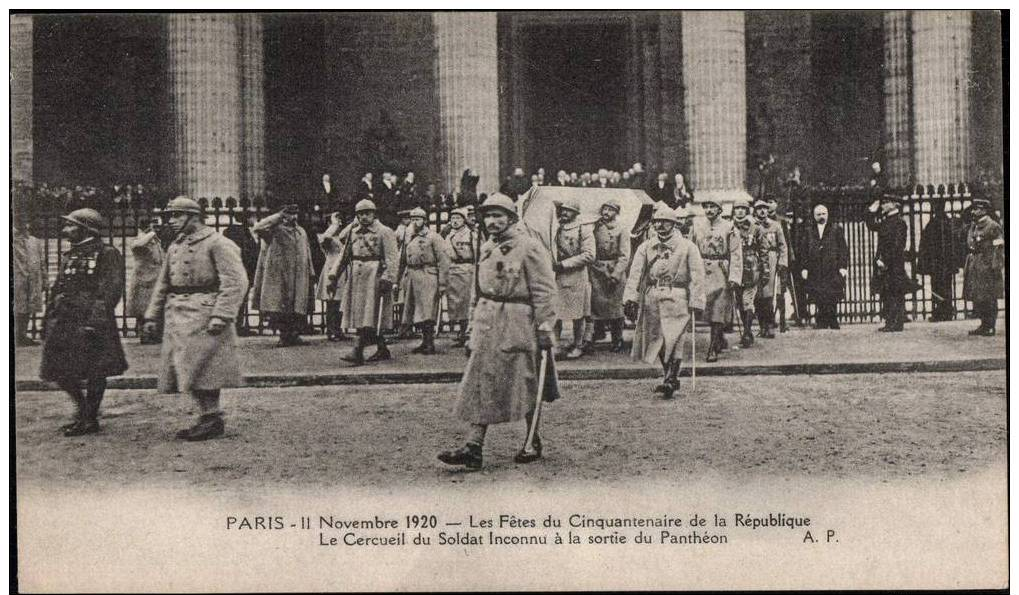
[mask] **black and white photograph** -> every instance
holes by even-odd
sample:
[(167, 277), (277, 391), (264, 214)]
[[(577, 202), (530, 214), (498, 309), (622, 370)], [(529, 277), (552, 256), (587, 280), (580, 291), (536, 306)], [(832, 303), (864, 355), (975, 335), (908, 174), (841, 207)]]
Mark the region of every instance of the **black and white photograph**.
[(633, 9), (394, 8), (196, 11), (9, 11), (10, 525), (12, 592), (215, 592), (886, 589), (1008, 589), (1009, 536), (1007, 331), (1008, 11), (963, 9)]

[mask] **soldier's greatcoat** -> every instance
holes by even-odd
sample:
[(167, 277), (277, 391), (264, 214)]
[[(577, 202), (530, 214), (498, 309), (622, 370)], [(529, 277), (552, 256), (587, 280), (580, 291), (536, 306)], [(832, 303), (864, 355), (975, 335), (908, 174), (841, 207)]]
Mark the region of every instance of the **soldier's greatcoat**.
[(448, 314), (450, 320), (467, 320), (470, 316), (470, 311), (474, 297), (474, 267), (477, 235), (469, 226), (465, 225), (457, 230), (452, 230), (445, 240), (450, 261), (449, 271), (446, 291)]
[(164, 251), (155, 231), (140, 234), (131, 242), (130, 246), (134, 260), (134, 267), (127, 293), (126, 315), (136, 317), (144, 317), (145, 311), (151, 298), (153, 288), (161, 271), (164, 258)]
[(734, 226), (739, 233), (742, 244), (741, 246), (743, 265), (743, 273), (741, 283), (741, 299), (743, 308), (752, 311), (758, 291), (759, 285), (769, 277), (770, 271), (768, 267), (768, 256), (764, 234), (760, 226), (749, 216), (740, 221), (734, 222)]
[(44, 246), (43, 241), (15, 229), (11, 236), (11, 240), (13, 272), (13, 301), (15, 314), (28, 315), (41, 311), (43, 307), (47, 281), (47, 272)]
[(123, 259), (119, 251), (96, 238), (90, 238), (72, 246), (62, 257), (59, 272), (51, 292), (45, 319), (45, 339), (43, 344), (40, 377), (45, 380), (55, 381), (114, 376), (124, 373), (128, 367), (118, 332), (114, 310), (122, 295), (124, 270)]
[[(190, 234), (179, 236), (169, 247), (145, 316), (147, 320), (163, 320), (162, 363), (158, 384), (159, 393), (187, 392), (194, 390), (212, 390), (240, 385), (242, 381), (236, 347), (236, 332), (234, 324), (248, 285), (239, 246), (207, 226)], [(229, 323), (219, 335), (210, 335), (205, 329), (213, 316)]]
[(1003, 294), (1003, 280), (1002, 271), (1004, 260), (1004, 241), (1001, 226), (989, 216), (985, 216), (971, 225), (967, 237), (967, 245), (969, 252), (966, 260), (963, 295), (965, 299), (978, 303), (996, 300)]
[(788, 248), (786, 243), (784, 231), (780, 222), (769, 218), (762, 219), (755, 220), (761, 229), (764, 237), (764, 247), (767, 253), (768, 275), (762, 281), (760, 286), (759, 297), (768, 298), (774, 297), (776, 292), (777, 272), (779, 267), (788, 268), (789, 264)]
[(655, 234), (638, 248), (634, 255), (624, 294), (624, 300), (637, 302), (640, 306), (631, 352), (633, 358), (652, 364), (659, 361), (668, 362), (681, 355), (682, 339), (689, 325), (691, 308), (703, 309), (705, 305), (705, 275), (703, 262), (697, 247), (676, 230), (668, 240), (663, 241)]
[(400, 283), (405, 284), (403, 320), (417, 324), (429, 320), (437, 320), (438, 294), (445, 291), (450, 263), (443, 238), (436, 232), (425, 226), (420, 229), (415, 229), (408, 236), (402, 253), (404, 272), (404, 276)]
[(331, 224), (319, 240), (320, 245), (325, 256), (325, 260), (316, 289), (316, 298), (320, 300), (333, 301), (338, 301), (343, 292), (342, 287), (344, 276), (340, 275), (334, 279), (330, 278), (335, 274), (345, 247), (344, 243), (338, 237), (341, 231), (339, 226)]
[(577, 320), (591, 314), (591, 285), (587, 268), (596, 260), (596, 246), (591, 224), (581, 224), (579, 217), (573, 221), (559, 227), (555, 240), (557, 253), (557, 261), (562, 269), (556, 276), (558, 291), (558, 298), (555, 309), (559, 320)]
[(589, 273), (592, 290), (591, 301), (591, 316), (598, 321), (623, 318), (622, 302), (630, 253), (630, 243), (628, 235), (617, 220), (607, 223), (600, 220), (595, 223), (593, 233), (596, 246), (596, 259), (589, 269)]
[(262, 244), (253, 287), (252, 304), (255, 309), (269, 313), (307, 314), (309, 292), (313, 277), (312, 258), (306, 232), (298, 225), (281, 225), (281, 214), (277, 213), (261, 220), (252, 227), (252, 231), (262, 240)]
[(693, 228), (691, 238), (699, 250), (705, 267), (705, 291), (706, 301), (704, 316), (706, 322), (722, 323), (727, 324), (731, 321), (733, 301), (728, 286), (729, 281), (740, 285), (743, 278), (743, 265), (742, 244), (738, 232), (731, 222), (718, 217), (714, 222), (706, 220), (700, 225)]
[(457, 413), (464, 421), (477, 424), (489, 424), (519, 420), (535, 406), (537, 386), (538, 350), (535, 330), (551, 331), (556, 318), (554, 307), (556, 283), (548, 253), (540, 243), (513, 227), (504, 233), (485, 242), (480, 250), (479, 275), (479, 299), (472, 315), (470, 346), (471, 352), (460, 386), (460, 395)]
[[(395, 234), (392, 230), (375, 219), (370, 226), (364, 226), (356, 222), (340, 233), (339, 241), (350, 242), (350, 262), (343, 271), (343, 290), (341, 296), (341, 307), (343, 314), (343, 328), (376, 328), (380, 298), (378, 285), (380, 278), (395, 284), (398, 271), (399, 256)], [(382, 298), (382, 329), (392, 328), (392, 292), (387, 292)]]

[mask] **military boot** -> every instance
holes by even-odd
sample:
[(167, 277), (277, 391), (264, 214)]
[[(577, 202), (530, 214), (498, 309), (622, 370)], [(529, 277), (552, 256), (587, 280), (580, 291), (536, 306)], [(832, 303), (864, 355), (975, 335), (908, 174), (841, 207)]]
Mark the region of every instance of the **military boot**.
[(196, 425), (192, 427), (177, 433), (177, 438), (188, 441), (202, 441), (212, 439), (223, 435), (225, 428), (225, 424), (221, 413), (212, 413), (210, 414), (203, 414)]
[(719, 342), (719, 336), (721, 333), (721, 329), (713, 324), (711, 330), (711, 337), (705, 361), (709, 363), (718, 362)]
[(464, 446), (454, 450), (443, 451), (437, 457), (439, 461), (447, 465), (456, 466), (463, 466), (470, 470), (480, 470), (482, 467), (483, 456), (482, 455), (482, 445), (473, 443), (466, 443)]
[(622, 338), (623, 328), (623, 322), (619, 319), (611, 321), (610, 333), (611, 331), (611, 351), (615, 353), (625, 353), (627, 350)]
[(392, 359), (392, 357), (385, 340), (380, 334), (376, 339), (377, 351), (371, 356), (364, 361), (371, 362), (385, 361)]
[(362, 329), (357, 329), (357, 342), (352, 351), (347, 355), (342, 357), (343, 360), (351, 363), (357, 366), (365, 364), (364, 355), (364, 350), (367, 343), (367, 337), (366, 332)]
[(534, 438), (533, 450), (529, 451), (526, 448), (522, 448), (514, 457), (514, 462), (518, 464), (527, 464), (535, 461), (541, 458), (542, 454), (542, 443), (540, 437), (536, 431)]
[(741, 339), (741, 346), (745, 348), (752, 346), (754, 344), (754, 340), (752, 328), (752, 321), (749, 315), (744, 314), (743, 329)]
[(675, 392), (679, 390), (680, 383), (678, 375), (680, 363), (680, 360), (675, 360), (670, 363), (664, 384), (666, 390), (663, 393), (663, 399), (670, 399), (674, 397)]

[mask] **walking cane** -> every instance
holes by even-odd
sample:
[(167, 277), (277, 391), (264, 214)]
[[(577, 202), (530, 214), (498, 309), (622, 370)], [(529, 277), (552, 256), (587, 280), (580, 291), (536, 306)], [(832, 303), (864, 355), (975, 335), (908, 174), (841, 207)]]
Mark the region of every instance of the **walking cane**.
[(692, 319), (691, 320), (691, 331), (690, 335), (691, 339), (691, 360), (692, 382), (692, 390), (696, 391), (696, 314), (696, 310), (691, 310)]
[(534, 444), (534, 440), (541, 413), (546, 373), (546, 368), (548, 363), (549, 351), (543, 348), (539, 372), (538, 389), (535, 408), (524, 447), (524, 452), (530, 454), (535, 452)]
[(381, 336), (381, 328), (383, 316), (384, 300), (385, 295), (380, 295), (378, 307), (376, 330), (377, 336)]

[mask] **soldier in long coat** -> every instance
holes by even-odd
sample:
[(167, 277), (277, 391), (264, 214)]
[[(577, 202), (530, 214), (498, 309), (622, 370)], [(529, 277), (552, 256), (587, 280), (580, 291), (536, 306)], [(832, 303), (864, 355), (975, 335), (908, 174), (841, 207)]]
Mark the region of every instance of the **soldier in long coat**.
[(450, 261), (446, 294), (447, 298), (448, 316), (451, 322), (458, 324), (458, 333), (453, 345), (459, 347), (465, 345), (467, 340), (467, 324), (474, 298), (475, 281), (474, 277), (478, 235), (467, 223), (469, 214), (466, 208), (460, 208), (453, 211), (450, 216), (450, 232), (445, 239), (448, 254)]
[(931, 219), (921, 232), (918, 252), (917, 273), (930, 276), (932, 299), (932, 311), (929, 321), (934, 322), (949, 321), (955, 318), (954, 296), (955, 298), (954, 277), (964, 263), (967, 252), (964, 241), (965, 237), (958, 219), (953, 217), (946, 212), (944, 199), (935, 199), (931, 201), (932, 213)]
[(788, 250), (784, 232), (780, 222), (771, 218), (771, 203), (764, 200), (757, 200), (754, 204), (754, 212), (756, 223), (762, 231), (767, 259), (767, 268), (768, 274), (763, 277), (755, 304), (759, 326), (759, 337), (774, 338), (773, 328), (775, 317), (775, 300), (778, 293), (780, 281), (785, 279), (788, 271)]
[[(126, 315), (137, 318), (139, 330), (143, 327), (145, 312), (151, 298), (152, 292), (161, 271), (164, 258), (164, 251), (158, 236), (156, 227), (150, 224), (144, 232), (140, 233), (129, 244), (134, 260), (134, 267), (130, 282), (128, 285)], [(159, 337), (140, 332), (142, 344), (150, 344), (159, 343)]]
[(814, 224), (802, 231), (805, 236), (803, 248), (798, 254), (806, 296), (816, 304), (815, 325), (818, 329), (840, 329), (837, 314), (837, 303), (844, 295), (849, 260), (848, 248), (842, 227), (828, 221), (828, 208), (820, 203), (813, 208)]
[(733, 304), (732, 297), (733, 290), (739, 287), (743, 277), (742, 244), (738, 232), (731, 222), (721, 218), (721, 206), (712, 200), (701, 199), (697, 201), (702, 205), (706, 216), (706, 222), (702, 225), (694, 227), (691, 238), (700, 251), (705, 266), (705, 288), (706, 300), (704, 319), (711, 324), (711, 339), (705, 361), (712, 362), (717, 361), (718, 354), (724, 346), (724, 329), (731, 321)]
[(595, 326), (607, 325), (610, 331), (613, 352), (622, 352), (624, 348), (622, 336), (623, 326), (623, 294), (630, 257), (630, 241), (627, 233), (618, 222), (618, 216), (621, 209), (620, 203), (615, 199), (610, 199), (601, 206), (600, 220), (595, 223), (593, 231), (596, 249), (596, 258), (589, 268), (590, 283), (592, 288), (591, 303), (591, 315)]
[(679, 387), (678, 374), (682, 357), (682, 339), (688, 328), (692, 331), (691, 311), (703, 311), (705, 305), (704, 282), (704, 268), (698, 248), (678, 231), (679, 216), (675, 211), (662, 204), (656, 210), (653, 221), (654, 235), (637, 248), (625, 287), (624, 298), (629, 317), (637, 322), (631, 352), (633, 358), (651, 364), (658, 362), (663, 367), (664, 380), (654, 391), (670, 399)]
[(342, 293), (342, 279), (333, 276), (345, 249), (345, 244), (337, 238), (342, 230), (342, 220), (339, 212), (335, 212), (330, 215), (330, 224), (319, 239), (320, 246), (325, 256), (325, 260), (320, 274), (315, 297), (326, 302), (326, 324), (327, 340), (333, 342), (344, 340), (342, 325), (341, 297)]
[[(250, 285), (255, 279), (260, 250), (260, 243), (253, 234), (251, 229), (257, 221), (257, 213), (253, 210), (246, 210), (239, 213), (231, 211), (231, 223), (222, 229), (221, 233), (240, 247), (242, 260)], [(245, 319), (245, 308), (250, 287), (249, 285), (242, 300), (235, 325), (237, 336), (249, 336), (257, 334), (247, 327)]]
[(978, 328), (970, 332), (971, 335), (990, 336), (995, 335), (998, 310), (997, 300), (1003, 293), (1004, 239), (1001, 227), (995, 220), (990, 217), (991, 203), (984, 199), (974, 199), (971, 206), (972, 223), (967, 234), (967, 246), (969, 253), (966, 260), (964, 272), (964, 298), (973, 302), (973, 310), (980, 318), (981, 322)]
[(169, 215), (169, 226), (178, 234), (168, 251), (146, 312), (146, 332), (154, 332), (159, 320), (163, 325), (163, 339), (158, 389), (160, 393), (190, 393), (200, 409), (200, 418), (194, 426), (177, 432), (176, 438), (191, 441), (207, 440), (223, 434), (225, 426), (220, 405), (220, 389), (242, 385), (242, 381), (237, 353), (234, 321), (248, 284), (239, 246), (204, 224), (201, 205), (182, 195), (170, 201), (164, 211)]
[(13, 269), (13, 302), (15, 317), (15, 345), (21, 347), (38, 345), (28, 337), (28, 326), (32, 315), (43, 310), (45, 293), (47, 286), (47, 270), (44, 244), (41, 240), (30, 235), (26, 218), (16, 211), (11, 242)]
[(266, 314), (280, 333), (279, 347), (298, 345), (302, 343), (299, 336), (302, 320), (308, 312), (308, 299), (314, 278), (312, 259), (306, 231), (297, 224), (297, 205), (288, 205), (284, 210), (264, 218), (252, 227), (252, 231), (262, 242), (256, 274), (252, 299), (253, 307)]
[[(349, 259), (341, 259), (339, 275), (344, 275), (342, 299), (343, 327), (357, 329), (358, 336), (357, 343), (352, 352), (343, 359), (357, 365), (370, 361), (389, 360), (391, 356), (381, 331), (393, 327), (392, 291), (398, 271), (399, 256), (394, 232), (375, 219), (375, 205), (371, 200), (363, 199), (355, 205), (356, 222), (341, 233), (339, 240), (349, 244)], [(363, 355), (365, 347), (372, 343), (376, 344), (378, 350), (366, 360)]]
[(770, 275), (767, 246), (763, 230), (750, 215), (750, 205), (748, 200), (741, 199), (734, 202), (732, 209), (734, 225), (739, 232), (742, 244), (743, 275), (737, 294), (740, 300), (737, 306), (742, 316), (741, 343), (745, 348), (753, 344), (752, 324), (756, 310), (755, 305), (759, 287)]
[[(478, 470), (482, 465), (483, 444), (488, 425), (526, 419), (529, 425), (535, 408), (538, 385), (539, 349), (550, 349), (556, 314), (554, 308), (556, 285), (549, 255), (539, 242), (516, 228), (517, 214), (512, 199), (496, 192), (481, 207), (482, 219), (489, 238), (482, 246), (479, 256), (479, 290), (478, 301), (472, 316), (469, 359), (461, 382), (457, 415), (470, 426), (465, 446), (438, 454), (439, 461)], [(535, 452), (520, 451), (514, 461), (528, 464), (541, 456), (541, 440), (535, 430)], [(543, 400), (551, 400), (557, 395), (551, 391), (544, 393)]]
[(443, 238), (427, 226), (425, 210), (416, 207), (410, 212), (411, 225), (402, 254), (401, 267), (404, 273), (400, 283), (405, 285), (405, 300), (403, 314), (403, 319), (416, 325), (422, 332), (422, 343), (411, 351), (414, 353), (427, 354), (435, 354), (434, 337), (440, 314), (439, 310), (441, 294), (446, 292), (449, 267), (449, 258)]
[(583, 346), (585, 318), (591, 314), (591, 285), (588, 269), (596, 260), (596, 245), (591, 225), (582, 224), (578, 217), (580, 213), (579, 204), (574, 200), (569, 200), (558, 205), (559, 226), (555, 240), (556, 257), (553, 265), (558, 289), (556, 333), (558, 337), (564, 320), (571, 320), (573, 327), (573, 341), (572, 346), (565, 356), (566, 359), (577, 359), (583, 355)]
[(902, 332), (905, 319), (905, 295), (917, 289), (905, 271), (905, 252), (907, 240), (907, 227), (900, 214), (901, 200), (897, 195), (887, 194), (870, 206), (866, 223), (869, 229), (877, 233), (878, 239), (875, 254), (875, 271), (872, 292), (879, 293), (882, 300), (885, 325), (877, 330), (883, 332)]
[(128, 367), (118, 332), (114, 309), (122, 297), (124, 271), (123, 258), (117, 249), (104, 243), (101, 238), (106, 223), (98, 212), (88, 208), (75, 210), (65, 217), (61, 234), (71, 242), (71, 249), (62, 255), (58, 276), (52, 288), (45, 318), (45, 332), (40, 373), (42, 379), (54, 382), (70, 395), (76, 407), (75, 419), (61, 428), (65, 436), (78, 436), (99, 432), (98, 414), (107, 384), (106, 377), (122, 374)]

